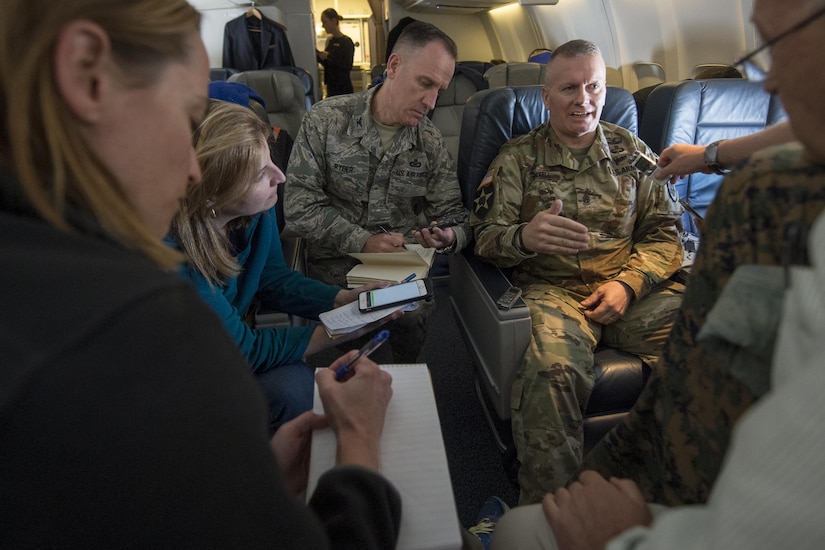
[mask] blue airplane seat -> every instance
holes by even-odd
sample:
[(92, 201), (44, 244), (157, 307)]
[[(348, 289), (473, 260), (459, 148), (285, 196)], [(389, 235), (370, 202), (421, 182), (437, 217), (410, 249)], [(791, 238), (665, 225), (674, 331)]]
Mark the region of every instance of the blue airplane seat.
[[(476, 389), (500, 448), (506, 454), (512, 454), (512, 444), (498, 426), (510, 417), (510, 390), (518, 367), (531, 337), (531, 321), (527, 305), (520, 299), (511, 310), (503, 311), (496, 307), (495, 301), (511, 284), (505, 271), (476, 257), (471, 245), (461, 253), (450, 257), (450, 300), (460, 331), (476, 367)], [(478, 91), (465, 105), (460, 138), (458, 162), (458, 177), (465, 205), (471, 209), (476, 188), (503, 144), (509, 139), (523, 134), (547, 120), (548, 114), (541, 97), (542, 85), (518, 87), (504, 87)], [(649, 368), (636, 356), (610, 349), (597, 350), (594, 366), (596, 381), (584, 414), (585, 452), (601, 438), (634, 404), (647, 379)], [(637, 118), (635, 102), (627, 89), (609, 86), (602, 118), (637, 133)]]
[[(704, 80), (690, 80), (664, 83), (656, 87), (648, 96), (640, 125), (639, 136), (658, 154), (670, 145), (681, 143), (706, 145), (716, 141), (754, 133), (787, 117), (779, 98), (766, 92), (762, 84), (742, 79), (723, 78)], [(703, 215), (713, 199), (723, 179), (722, 175), (698, 173), (679, 181), (676, 186), (680, 196)], [(685, 214), (683, 219), (685, 227), (698, 235), (692, 216)]]

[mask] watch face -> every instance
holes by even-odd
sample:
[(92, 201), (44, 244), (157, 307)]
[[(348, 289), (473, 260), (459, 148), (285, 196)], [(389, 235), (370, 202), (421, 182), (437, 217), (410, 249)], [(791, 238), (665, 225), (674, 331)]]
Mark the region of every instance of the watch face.
[(718, 165), (718, 159), (717, 161), (718, 153), (718, 142), (714, 142), (707, 146), (704, 153), (704, 158), (705, 164), (710, 167), (713, 165)]

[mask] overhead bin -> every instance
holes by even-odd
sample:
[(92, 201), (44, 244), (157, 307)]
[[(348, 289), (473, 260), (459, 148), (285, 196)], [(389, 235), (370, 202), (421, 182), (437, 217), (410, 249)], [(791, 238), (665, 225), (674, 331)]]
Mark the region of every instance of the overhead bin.
[[(408, 11), (412, 12), (419, 11), (417, 12), (466, 13), (476, 13), (515, 3), (516, 0), (396, 0), (394, 1)], [(559, 0), (517, 0), (520, 5), (553, 5), (557, 4)]]
[(395, 2), (409, 12), (456, 13), (472, 14), (515, 3), (515, 0), (395, 0)]

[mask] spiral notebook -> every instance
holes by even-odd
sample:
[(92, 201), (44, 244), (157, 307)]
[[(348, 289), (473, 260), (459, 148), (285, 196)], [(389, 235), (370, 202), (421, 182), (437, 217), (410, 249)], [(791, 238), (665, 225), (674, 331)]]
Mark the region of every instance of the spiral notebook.
[[(393, 395), (388, 408), (381, 440), (381, 472), (399, 491), (402, 501), (402, 515), (397, 550), (459, 550), (462, 545), (460, 528), (430, 375), (426, 364), (393, 364), (380, 366), (393, 375)], [(313, 432), (307, 498), (311, 496), (321, 475), (334, 466), (336, 449), (335, 437), (330, 428)], [(314, 406), (316, 412), (323, 412), (316, 386)]]

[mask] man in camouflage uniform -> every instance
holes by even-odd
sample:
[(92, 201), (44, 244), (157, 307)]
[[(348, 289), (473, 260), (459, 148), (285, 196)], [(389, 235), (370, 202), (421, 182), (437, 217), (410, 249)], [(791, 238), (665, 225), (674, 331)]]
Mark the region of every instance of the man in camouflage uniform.
[[(317, 104), (305, 115), (291, 154), (285, 194), (285, 213), (288, 226), (307, 240), (308, 275), (331, 284), (345, 285), (345, 274), (358, 262), (346, 254), (365, 252), (400, 252), (405, 242), (415, 242), (443, 253), (453, 253), (462, 249), (469, 240), (470, 230), (457, 179), (455, 165), (438, 130), (426, 116), (433, 109), (439, 92), (448, 86), (453, 76), (457, 52), (454, 41), (433, 25), (416, 21), (405, 28), (389, 57), (384, 84), (363, 92), (331, 98)], [(390, 336), (395, 360), (414, 363), (423, 341), (425, 316), (433, 305), (424, 303), (419, 309), (400, 318)], [(433, 222), (456, 217), (462, 224), (451, 228), (419, 231)]]
[[(629, 415), (596, 445), (584, 461), (584, 467), (598, 471), (604, 475), (630, 478), (638, 483), (647, 501), (671, 505), (705, 502), (721, 467), (734, 424), (764, 391), (754, 391), (746, 378), (730, 369), (738, 347), (718, 339), (697, 339), (697, 334), (736, 269), (744, 264), (771, 265), (807, 264), (805, 243), (808, 228), (825, 207), (825, 179), (822, 166), (811, 164), (797, 144), (791, 144), (754, 156), (746, 166), (726, 177), (709, 209), (703, 225), (701, 245), (692, 269), (682, 308), (677, 315), (661, 361), (653, 368), (649, 381)], [(756, 340), (773, 338), (774, 334), (766, 334)]]
[(511, 391), (513, 434), (520, 463), (521, 504), (538, 502), (546, 493), (564, 485), (580, 464), (582, 449), (582, 413), (593, 386), (593, 354), (598, 343), (639, 355), (648, 365), (656, 362), (682, 298), (683, 285), (670, 279), (681, 267), (682, 249), (676, 224), (681, 212), (673, 185), (660, 185), (630, 164), (630, 156), (637, 151), (652, 156), (650, 149), (627, 130), (599, 121), (605, 98), (605, 65), (597, 45), (576, 39), (557, 48), (548, 63), (543, 99), (550, 112), (549, 122), (505, 144), (478, 188), (472, 222), (476, 232), (476, 253), (501, 267), (514, 267), (513, 282), (521, 287), (532, 316), (533, 335)]

